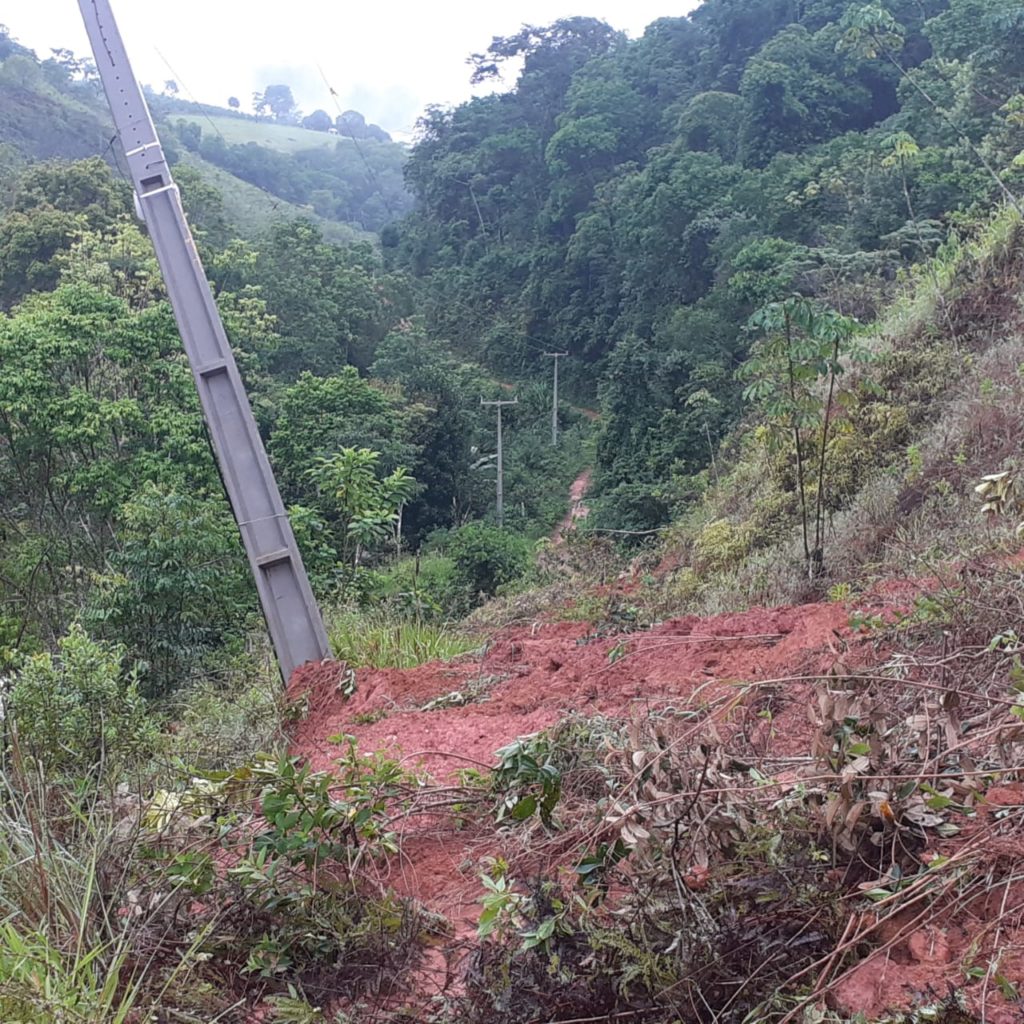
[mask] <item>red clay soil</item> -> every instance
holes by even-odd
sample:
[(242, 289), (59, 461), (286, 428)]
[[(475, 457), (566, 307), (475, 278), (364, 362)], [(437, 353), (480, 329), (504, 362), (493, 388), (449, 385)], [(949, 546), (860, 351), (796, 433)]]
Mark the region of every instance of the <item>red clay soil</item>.
[[(299, 670), (288, 689), (292, 698), (306, 697), (309, 715), (293, 731), (293, 749), (319, 769), (330, 769), (338, 749), (328, 738), (342, 732), (356, 736), (361, 749), (396, 753), (443, 783), (468, 765), (493, 766), (495, 750), (519, 736), (545, 729), (571, 711), (626, 719), (638, 710), (660, 708), (692, 699), (710, 701), (734, 690), (737, 682), (826, 673), (862, 641), (847, 629), (848, 610), (840, 604), (827, 603), (725, 614), (705, 619), (694, 616), (673, 620), (640, 634), (590, 639), (588, 625), (570, 622), (537, 625), (533, 630), (505, 630), (494, 638), (483, 657), (444, 664), (432, 663), (409, 670), (359, 670), (355, 695), (347, 699), (338, 691), (336, 669), (330, 665)], [(422, 705), (465, 687), (470, 681), (493, 680), (485, 701), (424, 712)], [(609, 653), (619, 646), (625, 651), (617, 660), (609, 660)], [(799, 743), (799, 737), (786, 737), (784, 743)], [(794, 717), (805, 717), (801, 706)]]
[[(691, 615), (635, 635), (592, 639), (586, 624), (564, 622), (499, 633), (481, 657), (402, 670), (359, 670), (355, 695), (348, 699), (339, 691), (340, 669), (336, 664), (309, 665), (295, 673), (288, 696), (307, 700), (308, 716), (294, 727), (291, 750), (319, 770), (331, 770), (339, 749), (329, 738), (343, 732), (356, 736), (361, 752), (379, 751), (404, 758), (408, 766), (428, 773), (438, 784), (455, 779), (462, 768), (491, 768), (495, 751), (515, 738), (551, 726), (571, 711), (620, 718), (689, 701), (709, 701), (735, 691), (736, 682), (827, 672), (839, 658), (849, 659), (861, 641), (847, 629), (848, 610), (837, 603), (719, 615), (705, 620)], [(481, 856), (500, 853), (496, 835), (436, 829), (436, 823), (410, 821), (402, 838), (402, 855), (389, 866), (384, 880), (402, 894), (414, 897), (452, 921), (454, 943), (466, 943), (473, 934), (479, 910)], [(779, 728), (782, 748), (806, 749), (809, 729), (798, 683), (793, 685), (792, 722)], [(485, 681), (487, 696), (482, 702), (430, 711), (420, 710), (430, 701), (465, 688), (472, 681)], [(451, 957), (438, 956), (426, 984), (439, 989), (450, 983)], [(622, 644), (624, 655), (610, 662), (609, 653)]]
[[(773, 749), (783, 755), (807, 753), (812, 731), (805, 709), (812, 684), (793, 677), (816, 676), (876, 663), (871, 639), (848, 628), (849, 608), (834, 602), (671, 620), (651, 630), (628, 636), (592, 637), (586, 624), (563, 622), (506, 630), (495, 637), (482, 656), (407, 670), (359, 670), (355, 695), (347, 699), (338, 689), (338, 666), (306, 666), (291, 680), (289, 696), (308, 700), (308, 716), (294, 727), (292, 749), (318, 769), (330, 770), (338, 750), (329, 738), (342, 732), (356, 736), (361, 752), (379, 751), (397, 756), (443, 785), (465, 767), (492, 767), (495, 751), (517, 737), (549, 727), (571, 712), (625, 719), (645, 711), (708, 702), (736, 692), (736, 683), (790, 679), (773, 709)], [(910, 932), (872, 955), (843, 979), (839, 991), (844, 1008), (878, 1016), (889, 1007), (907, 1007), (932, 992), (940, 998), (966, 981), (960, 969), (979, 924), (996, 909), (975, 900), (938, 932)], [(407, 822), (401, 856), (386, 867), (384, 881), (452, 921), (452, 945), (469, 945), (479, 912), (481, 857), (498, 853), (499, 833), (443, 830), (433, 821)], [(452, 990), (457, 957), (450, 948), (431, 957), (421, 983), (433, 991)], [(1000, 974), (1017, 982), (1024, 980), (1022, 929), (1000, 938), (1006, 950)], [(880, 613), (906, 602), (913, 585), (888, 586), (883, 594), (858, 604), (864, 611)], [(426, 703), (467, 687), (471, 681), (485, 693), (479, 702), (424, 711)], [(1024, 1021), (1024, 1011), (994, 1011), (990, 991), (987, 1024)], [(1023, 882), (1004, 896), (1024, 916)]]
[[(887, 1009), (931, 1002), (964, 985), (968, 975), (983, 979), (964, 990), (968, 1011), (987, 1024), (1020, 1024), (1024, 1019), (1024, 1005), (1019, 998), (1003, 998), (1012, 991), (1024, 989), (1024, 880), (1019, 871), (1022, 854), (1018, 835), (998, 835), (997, 821), (1002, 814), (1024, 811), (1024, 783), (1010, 783), (988, 789), (976, 817), (964, 820), (964, 832), (954, 840), (941, 842), (922, 856), (925, 862), (938, 855), (952, 857), (975, 851), (979, 855), (969, 874), (974, 887), (966, 885), (963, 893), (947, 900), (948, 907), (926, 922), (914, 922), (921, 908), (909, 908), (886, 923), (875, 935), (876, 950), (851, 969), (832, 989), (832, 998), (843, 1008), (862, 1011), (869, 1018), (882, 1015)], [(989, 869), (1006, 868), (997, 874), (1007, 880), (990, 885), (986, 878)]]

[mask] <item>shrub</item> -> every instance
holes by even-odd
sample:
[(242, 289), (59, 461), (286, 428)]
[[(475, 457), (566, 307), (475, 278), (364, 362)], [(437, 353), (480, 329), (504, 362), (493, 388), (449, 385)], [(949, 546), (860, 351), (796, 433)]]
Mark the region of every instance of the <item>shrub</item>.
[(684, 606), (691, 601), (700, 593), (701, 583), (699, 575), (690, 567), (683, 566), (679, 568), (672, 576), (668, 583), (669, 596), (677, 605)]
[(288, 508), (289, 519), (312, 585), (317, 593), (328, 593), (339, 581), (339, 555), (332, 542), (328, 524), (314, 509), (300, 505), (293, 505)]
[(111, 572), (99, 577), (97, 590), (89, 609), (87, 623), (99, 636), (123, 641), (132, 655), (144, 662), (142, 678), (146, 696), (166, 694), (200, 673), (211, 655), (219, 653), (227, 643), (242, 637), (252, 604), (253, 591), (234, 524), (224, 503), (188, 497), (151, 484), (121, 510), (125, 526), (119, 531), (120, 551), (112, 558)]
[(448, 552), (454, 564), (453, 578), (458, 600), (462, 600), (471, 605), (478, 603), (480, 596), (493, 597), (498, 588), (523, 576), (527, 570), (529, 562), (527, 542), (522, 538), (481, 522), (475, 522), (462, 527), (451, 533)]
[(599, 528), (613, 527), (639, 533), (658, 530), (669, 522), (672, 507), (659, 488), (646, 483), (621, 483), (609, 491), (602, 493), (591, 502), (591, 512), (588, 525)]
[[(213, 963), (279, 988), (290, 985), (317, 999), (339, 994), (339, 983), (359, 987), (371, 973), (402, 969), (423, 932), (423, 917), (411, 901), (362, 885), (364, 865), (373, 857), (398, 853), (397, 836), (388, 827), (397, 808), (404, 808), (421, 782), (387, 757), (360, 754), (348, 736), (336, 772), (316, 772), (296, 759), (259, 759), (230, 773), (218, 772), (195, 778), (186, 788), (157, 791), (143, 819), (144, 827), (158, 838), (163, 861), (154, 863), (154, 877), (189, 896), (192, 929), (201, 937), (203, 954)], [(225, 856), (232, 863), (226, 872), (214, 868)]]
[(524, 821), (530, 818), (537, 812), (545, 826), (553, 827), (553, 813), (561, 794), (561, 773), (552, 760), (550, 739), (545, 733), (539, 733), (519, 738), (495, 753), (499, 763), (492, 772), (491, 787), (498, 799), (495, 813), (498, 823), (505, 820)]
[(233, 767), (250, 759), (257, 754), (275, 752), (283, 742), (282, 728), (289, 712), (275, 661), (254, 663), (255, 659), (242, 658), (216, 681), (207, 679), (176, 694), (175, 700), (162, 703), (161, 708), (174, 722), (173, 732), (166, 733), (163, 738), (167, 753), (196, 770)]
[(384, 601), (414, 615), (418, 618), (434, 618), (439, 616), (452, 594), (454, 565), (449, 558), (434, 553), (404, 558), (388, 567), (374, 573), (370, 594), (371, 600)]
[(136, 676), (122, 672), (123, 648), (91, 639), (80, 626), (74, 626), (59, 643), (58, 657), (45, 653), (30, 657), (13, 683), (10, 705), (21, 749), (56, 777), (81, 778), (106, 765), (140, 755), (151, 746), (157, 733), (138, 692)]
[(759, 491), (757, 499), (752, 509), (747, 524), (749, 530), (751, 548), (763, 548), (787, 537), (797, 508), (796, 496), (793, 492), (782, 489), (766, 481)]
[(694, 567), (701, 572), (719, 572), (736, 566), (748, 553), (750, 546), (749, 531), (741, 527), (737, 527), (725, 519), (718, 519), (706, 525), (694, 543)]

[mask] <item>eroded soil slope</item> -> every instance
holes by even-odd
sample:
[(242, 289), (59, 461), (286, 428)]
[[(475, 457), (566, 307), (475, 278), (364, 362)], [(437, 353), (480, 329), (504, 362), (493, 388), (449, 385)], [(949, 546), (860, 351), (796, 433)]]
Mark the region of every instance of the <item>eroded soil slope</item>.
[[(361, 752), (382, 751), (427, 774), (437, 786), (455, 785), (464, 769), (488, 770), (495, 764), (494, 752), (516, 738), (554, 725), (570, 714), (634, 722), (656, 714), (734, 707), (735, 702), (757, 700), (756, 744), (773, 758), (809, 761), (816, 733), (808, 711), (818, 698), (822, 678), (875, 672), (889, 656), (880, 632), (852, 626), (848, 605), (823, 603), (672, 620), (640, 633), (603, 635), (581, 622), (550, 621), (500, 632), (477, 654), (449, 664), (428, 664), (412, 670), (357, 671), (355, 695), (345, 697), (335, 666), (308, 666), (291, 681), (290, 696), (305, 701), (309, 713), (293, 730), (293, 751), (320, 769), (331, 770), (338, 733), (356, 736)], [(880, 1015), (889, 1008), (911, 1008), (964, 985), (963, 963), (977, 952), (977, 938), (1000, 945), (997, 975), (974, 982), (973, 1003), (985, 1006), (984, 1019), (994, 1024), (1024, 1020), (1024, 1011), (1012, 997), (1024, 976), (1024, 882), (931, 910), (926, 918), (851, 910), (849, 941), (821, 976), (833, 981), (828, 998), (845, 1010)], [(459, 991), (468, 953), (473, 949), (485, 857), (515, 855), (516, 833), (479, 820), (454, 823), (449, 815), (415, 814), (400, 820), (401, 854), (380, 866), (380, 882), (420, 901), (452, 923), (447, 938), (427, 954), (415, 1002)], [(911, 857), (965, 858), (980, 869), (1012, 854), (993, 824), (1024, 809), (1024, 791), (1014, 784), (992, 789), (993, 799), (964, 818), (958, 836), (916, 850)], [(922, 583), (893, 583), (857, 602), (858, 620), (884, 621), (912, 607)], [(528, 862), (540, 872), (565, 863), (557, 835), (550, 838), (550, 862)], [(999, 935), (987, 935), (985, 922), (999, 909)]]

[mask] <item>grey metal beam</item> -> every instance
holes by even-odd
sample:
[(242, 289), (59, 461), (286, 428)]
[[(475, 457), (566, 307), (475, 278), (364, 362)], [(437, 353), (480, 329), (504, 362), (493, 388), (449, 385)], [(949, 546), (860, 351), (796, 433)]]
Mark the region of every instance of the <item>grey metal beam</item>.
[(226, 490), (247, 553), (271, 639), (285, 681), (302, 664), (331, 656), (326, 632), (238, 370), (145, 99), (135, 77), (108, 0), (78, 0), (95, 59), (127, 160), (139, 207), (153, 243), (195, 382)]

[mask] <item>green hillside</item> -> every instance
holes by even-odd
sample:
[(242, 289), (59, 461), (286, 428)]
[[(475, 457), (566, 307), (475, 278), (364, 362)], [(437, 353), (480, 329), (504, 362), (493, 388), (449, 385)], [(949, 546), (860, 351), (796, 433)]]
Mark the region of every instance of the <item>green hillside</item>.
[[(227, 215), (244, 237), (254, 237), (280, 217), (305, 216), (321, 227), (327, 240), (342, 243), (363, 239), (409, 209), (412, 202), (404, 187), (403, 170), (407, 152), (399, 144), (368, 139), (361, 142), (299, 127), (209, 112), (208, 108), (151, 95), (154, 117), (172, 162), (183, 157), (200, 170), (207, 181), (223, 193)], [(115, 167), (119, 150), (101, 88), (88, 64), (63, 51), (57, 56), (43, 61), (0, 27), (0, 143), (11, 160), (81, 159), (100, 155)]]
[(182, 147), (251, 184), (296, 205), (311, 207), (321, 218), (348, 223), (375, 232), (412, 210), (412, 197), (405, 187), (404, 171), (408, 153), (404, 147), (389, 140), (365, 139), (360, 141), (286, 124), (224, 116), (208, 116), (198, 113), (183, 116), (168, 113), (166, 118)]
[[(292, 154), (304, 150), (323, 148), (332, 148), (338, 143), (353, 145), (352, 140), (321, 132), (309, 130), (297, 125), (282, 125), (269, 120), (260, 120), (231, 116), (201, 115), (181, 115), (180, 120), (195, 124), (205, 132), (216, 132), (228, 143), (244, 145), (252, 143), (283, 153)], [(171, 120), (178, 121), (178, 116), (170, 115)]]
[(196, 154), (185, 152), (180, 163), (197, 169), (205, 182), (217, 190), (221, 195), (226, 218), (244, 238), (253, 239), (263, 234), (281, 222), (302, 218), (312, 221), (321, 231), (325, 240), (334, 244), (343, 245), (361, 241), (374, 241), (376, 236), (349, 225), (322, 218), (311, 209), (294, 205), (252, 185), (215, 166)]
[(38, 63), (32, 54), (5, 38), (0, 31), (0, 143), (6, 144), (28, 159), (70, 158), (77, 159), (108, 152), (113, 133), (108, 114), (99, 106), (96, 91), (70, 79), (56, 62)]
[(927, 261), (998, 201), (1011, 201), (1024, 187), (1023, 12), (1012, 0), (891, 0), (867, 4), (838, 0), (794, 4), (786, 0), (707, 0), (689, 17), (660, 19), (633, 41), (596, 18), (571, 18), (499, 39), (473, 59), (475, 81), (492, 81), (512, 62), (522, 67), (515, 88), (428, 113), (406, 169), (417, 210), (384, 239), (392, 260), (421, 281), (430, 330), (480, 361), (540, 380), (551, 372), (545, 351), (566, 351), (564, 378), (585, 402), (600, 397), (604, 413), (597, 451), (593, 523), (612, 529), (655, 529), (687, 510), (704, 489), (717, 447), (738, 420), (777, 407), (774, 377), (755, 356), (776, 337), (778, 303), (798, 296), (820, 313), (871, 321), (909, 265)]

